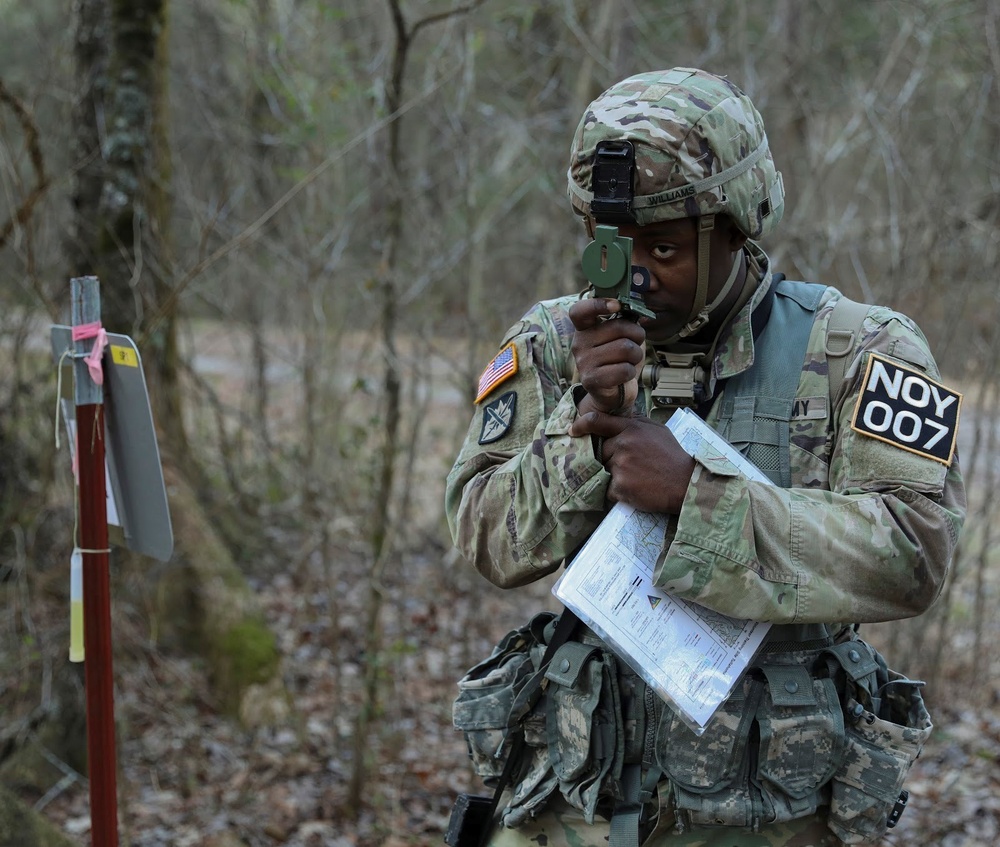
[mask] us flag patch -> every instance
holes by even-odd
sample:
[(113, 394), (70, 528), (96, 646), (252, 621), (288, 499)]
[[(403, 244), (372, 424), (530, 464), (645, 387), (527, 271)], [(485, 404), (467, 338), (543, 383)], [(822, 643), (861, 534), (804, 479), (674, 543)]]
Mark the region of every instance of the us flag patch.
[(917, 370), (874, 354), (870, 358), (861, 391), (855, 409), (851, 425), (855, 431), (947, 465), (951, 465), (957, 436), (962, 395), (931, 379)]
[(485, 369), (479, 381), (475, 401), (477, 404), (496, 387), (515, 374), (518, 368), (517, 351), (512, 341), (498, 353)]

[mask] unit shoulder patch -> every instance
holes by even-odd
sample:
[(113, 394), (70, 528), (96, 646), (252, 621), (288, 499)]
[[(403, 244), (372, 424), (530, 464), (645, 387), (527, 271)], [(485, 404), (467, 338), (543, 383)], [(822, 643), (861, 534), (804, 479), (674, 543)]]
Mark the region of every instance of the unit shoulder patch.
[(513, 341), (504, 346), (487, 366), (479, 380), (475, 402), (478, 403), (490, 393), (496, 387), (517, 373), (518, 367), (517, 350)]
[(513, 423), (517, 402), (517, 393), (510, 390), (484, 407), (482, 427), (478, 442), (481, 446), (497, 441), (507, 433)]
[(951, 465), (957, 436), (962, 395), (914, 369), (876, 354), (871, 354), (851, 424), (853, 430), (865, 436), (877, 439), (947, 465)]

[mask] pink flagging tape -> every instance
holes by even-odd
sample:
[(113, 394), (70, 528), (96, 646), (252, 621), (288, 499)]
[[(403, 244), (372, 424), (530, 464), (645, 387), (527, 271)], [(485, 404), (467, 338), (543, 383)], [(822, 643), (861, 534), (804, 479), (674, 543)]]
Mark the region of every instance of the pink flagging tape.
[(86, 324), (82, 324), (72, 327), (72, 337), (74, 341), (97, 338), (91, 352), (83, 359), (87, 365), (92, 379), (96, 385), (103, 385), (103, 372), (101, 362), (104, 350), (108, 343), (107, 334), (99, 321)]

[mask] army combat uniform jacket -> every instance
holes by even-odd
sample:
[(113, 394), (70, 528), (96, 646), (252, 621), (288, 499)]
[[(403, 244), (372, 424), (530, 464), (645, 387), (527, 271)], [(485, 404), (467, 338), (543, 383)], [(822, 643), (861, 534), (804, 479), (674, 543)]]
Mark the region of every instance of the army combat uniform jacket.
[[(945, 387), (921, 331), (906, 317), (885, 307), (870, 306), (850, 350), (846, 377), (831, 397), (828, 373), (828, 322), (841, 293), (825, 287), (818, 299), (788, 427), (788, 487), (746, 480), (726, 459), (700, 454), (679, 514), (672, 516), (653, 579), (661, 589), (729, 616), (788, 625), (771, 630), (802, 633), (819, 624), (832, 643), (854, 640), (855, 624), (911, 617), (928, 609), (943, 587), (965, 515), (965, 495), (954, 447), (958, 396)], [(609, 474), (595, 456), (590, 438), (569, 437), (579, 389), (570, 347), (574, 330), (567, 313), (575, 296), (538, 303), (504, 336), (500, 354), (486, 371), (469, 433), (446, 483), (446, 511), (456, 546), (488, 580), (501, 587), (521, 586), (553, 572), (580, 547), (606, 514)], [(750, 744), (742, 714), (756, 695), (747, 688), (730, 699), (731, 722), (720, 714), (699, 738), (657, 712), (659, 766), (674, 783), (679, 808), (691, 810), (690, 821), (748, 826), (806, 815), (837, 800), (828, 784), (846, 744), (839, 736), (818, 750), (796, 777), (772, 773), (766, 797), (755, 796), (750, 782), (768, 784), (767, 749), (761, 751), (761, 773), (748, 775), (746, 759), (736, 748)], [(753, 244), (751, 268), (762, 284), (722, 338), (711, 369), (714, 400), (705, 420), (724, 431), (727, 386), (757, 363), (753, 315), (774, 285), (764, 254)], [(780, 732), (793, 732), (799, 719), (774, 696), (771, 717), (758, 715), (762, 746), (775, 753)], [(835, 701), (837, 714), (824, 718), (841, 729), (851, 693), (815, 682), (814, 700)], [(887, 812), (875, 810), (869, 832), (839, 831), (846, 841), (878, 834)], [(814, 651), (789, 660), (812, 669), (825, 664)], [(558, 786), (571, 803), (580, 798), (562, 779)], [(844, 817), (853, 813), (847, 806), (867, 802), (840, 797)], [(863, 709), (877, 712), (877, 691), (875, 705), (858, 694)], [(883, 664), (870, 649), (861, 664)], [(889, 802), (899, 785), (889, 785), (882, 800)], [(680, 758), (692, 763), (687, 770), (674, 766)], [(883, 665), (878, 685), (887, 682)]]

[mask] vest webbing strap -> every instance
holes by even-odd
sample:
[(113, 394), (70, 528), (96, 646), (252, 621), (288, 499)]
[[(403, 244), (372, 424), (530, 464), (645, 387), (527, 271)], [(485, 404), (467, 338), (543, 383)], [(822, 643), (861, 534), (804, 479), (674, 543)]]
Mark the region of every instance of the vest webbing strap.
[(827, 358), (829, 381), (829, 392), (831, 403), (835, 400), (844, 381), (848, 364), (852, 359), (852, 353), (861, 337), (864, 320), (869, 310), (869, 306), (842, 296), (835, 304), (829, 319), (825, 352)]
[(642, 807), (639, 797), (641, 784), (641, 770), (639, 764), (630, 764), (623, 767), (621, 779), (621, 786), (623, 798), (617, 805), (610, 821), (609, 838), (609, 847), (638, 847), (638, 830)]
[(717, 426), (721, 434), (761, 469), (777, 486), (786, 487), (792, 485), (788, 441), (789, 427), (815, 311), (826, 289), (822, 286), (779, 279), (775, 286), (776, 297), (766, 326), (755, 343), (754, 366), (727, 381)]

